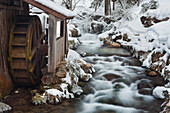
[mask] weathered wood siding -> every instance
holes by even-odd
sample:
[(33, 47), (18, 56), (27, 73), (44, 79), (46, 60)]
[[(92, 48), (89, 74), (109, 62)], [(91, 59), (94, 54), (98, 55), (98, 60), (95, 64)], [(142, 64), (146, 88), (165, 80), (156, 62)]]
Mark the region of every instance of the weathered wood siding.
[(61, 63), (61, 60), (62, 62), (65, 56), (65, 41), (64, 37), (59, 37), (58, 39), (57, 37), (56, 44), (56, 65), (60, 63)]
[[(16, 0), (12, 1), (13, 0), (0, 0), (0, 98), (1, 98), (9, 92), (13, 87), (13, 86), (9, 70), (8, 57), (8, 45), (10, 34), (10, 32), (13, 22), (14, 21), (16, 16), (19, 15), (23, 14), (27, 15), (29, 11), (28, 10), (28, 6), (25, 2), (24, 4), (25, 8), (23, 7), (19, 7), (16, 5), (22, 1)], [(15, 2), (15, 5), (13, 2), (13, 7), (10, 1)]]
[[(49, 31), (48, 36), (48, 72), (51, 73), (55, 73), (56, 66), (64, 60), (66, 53), (67, 55), (68, 47), (68, 39), (67, 34), (66, 30), (67, 32), (66, 20), (57, 20), (59, 19), (54, 16), (50, 15), (49, 16), (49, 28), (48, 33)], [(57, 29), (60, 29), (59, 37), (57, 37)], [(57, 21), (60, 22), (60, 28), (57, 28)]]

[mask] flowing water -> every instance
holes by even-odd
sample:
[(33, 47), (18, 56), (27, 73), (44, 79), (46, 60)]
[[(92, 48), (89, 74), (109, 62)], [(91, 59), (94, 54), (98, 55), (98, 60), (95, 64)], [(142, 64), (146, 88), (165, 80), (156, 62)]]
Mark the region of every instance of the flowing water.
[(93, 64), (96, 71), (93, 75), (93, 77), (90, 82), (89, 87), (94, 91), (89, 91), (83, 98), (81, 102), (80, 108), (77, 113), (158, 113), (160, 110), (160, 106), (162, 101), (154, 98), (151, 94), (152, 90), (155, 86), (163, 84), (163, 80), (159, 77), (147, 77), (146, 75), (147, 69), (141, 67), (141, 63), (138, 60), (131, 57), (129, 52), (122, 48), (111, 48), (103, 47), (101, 42), (98, 39), (96, 35), (89, 34), (85, 34), (79, 38), (82, 43), (76, 51), (80, 53), (83, 52), (89, 55), (85, 57), (84, 56), (84, 60), (88, 62)]

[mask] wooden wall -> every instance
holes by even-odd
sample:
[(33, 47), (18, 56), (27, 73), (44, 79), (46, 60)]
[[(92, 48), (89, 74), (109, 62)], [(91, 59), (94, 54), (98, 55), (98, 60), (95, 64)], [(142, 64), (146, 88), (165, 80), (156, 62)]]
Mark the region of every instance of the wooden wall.
[(67, 57), (68, 51), (68, 39), (67, 28), (67, 24), (66, 20), (62, 20), (64, 21), (61, 21), (61, 25), (60, 32), (61, 37), (57, 38), (56, 41), (56, 64), (62, 63), (60, 62), (63, 61), (65, 57), (65, 54)]
[[(54, 74), (56, 69), (56, 66), (64, 60), (66, 53), (67, 55), (68, 47), (68, 42), (67, 31), (66, 33), (67, 29), (67, 25), (66, 20), (61, 20), (56, 17), (52, 15), (49, 15), (49, 21), (48, 38), (48, 72), (52, 74)], [(61, 30), (60, 31), (58, 38), (57, 36), (57, 29)], [(59, 22), (60, 24), (60, 28), (57, 28), (57, 23)]]
[(22, 0), (0, 0), (0, 98), (1, 98), (7, 94), (13, 87), (13, 86), (9, 70), (8, 57), (8, 44), (10, 35), (10, 31), (14, 20), (17, 15), (28, 15), (29, 10), (28, 8), (28, 4), (24, 3), (22, 3)]
[(56, 41), (56, 64), (57, 66), (60, 62), (61, 64), (61, 60), (62, 62), (65, 56), (65, 38), (63, 37), (59, 37)]

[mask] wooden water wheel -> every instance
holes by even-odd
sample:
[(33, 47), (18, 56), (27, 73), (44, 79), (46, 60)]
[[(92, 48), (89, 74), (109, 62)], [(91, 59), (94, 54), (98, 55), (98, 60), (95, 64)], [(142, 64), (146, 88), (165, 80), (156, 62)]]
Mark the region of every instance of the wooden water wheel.
[(40, 20), (38, 17), (39, 16), (20, 16), (18, 17), (17, 17), (13, 26), (11, 29), (9, 44), (9, 58), (8, 58), (10, 65), (10, 71), (12, 75), (14, 82), (18, 85), (35, 85), (40, 82), (41, 68), (41, 64), (42, 56), (41, 56), (39, 51), (38, 50), (42, 43), (42, 40), (44, 36), (44, 33), (42, 32), (42, 28)]

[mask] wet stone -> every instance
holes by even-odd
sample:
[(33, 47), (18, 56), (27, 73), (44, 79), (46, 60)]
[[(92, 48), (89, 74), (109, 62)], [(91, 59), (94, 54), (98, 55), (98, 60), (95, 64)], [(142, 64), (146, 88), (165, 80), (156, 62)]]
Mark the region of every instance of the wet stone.
[(141, 80), (139, 84), (137, 86), (138, 89), (149, 88), (153, 88), (153, 86), (149, 80), (145, 79)]
[(122, 46), (118, 43), (112, 43), (114, 44), (110, 44), (109, 47), (118, 48), (120, 48)]
[(94, 94), (95, 92), (93, 88), (89, 85), (88, 84), (86, 85), (83, 87), (82, 86), (83, 92), (83, 94), (87, 95), (88, 94)]
[(128, 79), (121, 78), (117, 78), (118, 79), (114, 79), (112, 82), (112, 84), (120, 82), (122, 82), (127, 85), (129, 86), (131, 84), (130, 81), (126, 80)]
[(147, 75), (151, 77), (153, 77), (157, 75), (158, 74), (154, 71), (150, 71)]
[(152, 90), (149, 88), (145, 88), (141, 89), (138, 91), (140, 94), (147, 95), (152, 95)]
[(113, 74), (105, 74), (107, 75), (102, 75), (109, 81), (111, 81), (118, 78), (123, 78), (121, 76)]

